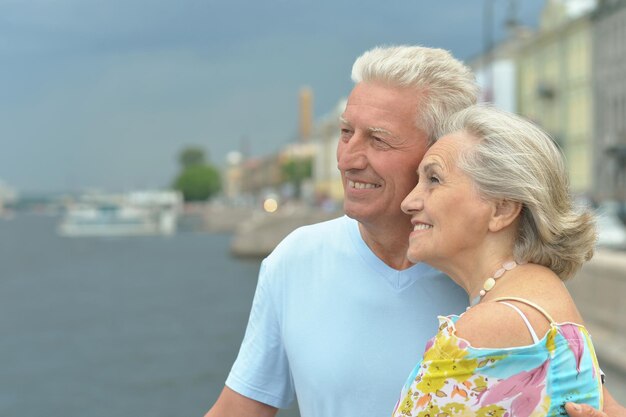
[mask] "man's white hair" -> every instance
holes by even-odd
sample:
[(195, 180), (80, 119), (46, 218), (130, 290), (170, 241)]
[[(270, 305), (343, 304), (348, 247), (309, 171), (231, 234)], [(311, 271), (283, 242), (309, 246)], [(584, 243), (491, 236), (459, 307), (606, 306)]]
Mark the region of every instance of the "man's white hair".
[(356, 83), (364, 82), (385, 84), (393, 87), (412, 88), (420, 97), (415, 123), (419, 129), (427, 133), (430, 145), (439, 137), (439, 127), (445, 118), (477, 102), (478, 87), (471, 70), (445, 50), (418, 46), (393, 46), (391, 47), (377, 47), (366, 52), (355, 60), (352, 70), (352, 80)]

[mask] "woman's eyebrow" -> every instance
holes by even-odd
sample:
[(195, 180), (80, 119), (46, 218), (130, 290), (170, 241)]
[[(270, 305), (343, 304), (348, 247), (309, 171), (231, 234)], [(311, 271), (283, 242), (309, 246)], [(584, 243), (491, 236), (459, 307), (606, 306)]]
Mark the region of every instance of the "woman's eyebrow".
[(431, 162), (425, 165), (424, 165), (423, 169), (424, 171), (431, 170), (435, 167), (438, 167), (439, 165), (439, 164), (435, 162)]

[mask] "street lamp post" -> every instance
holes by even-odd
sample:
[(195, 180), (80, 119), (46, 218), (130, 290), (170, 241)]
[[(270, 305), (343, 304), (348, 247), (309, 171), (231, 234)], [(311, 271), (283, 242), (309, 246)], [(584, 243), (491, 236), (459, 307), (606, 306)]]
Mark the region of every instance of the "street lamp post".
[(483, 57), (484, 59), (483, 64), (483, 68), (485, 79), (484, 91), (485, 91), (484, 97), (485, 101), (493, 101), (493, 74), (492, 63), (493, 41), (493, 9), (495, 0), (485, 0), (483, 14), (483, 32), (484, 52)]

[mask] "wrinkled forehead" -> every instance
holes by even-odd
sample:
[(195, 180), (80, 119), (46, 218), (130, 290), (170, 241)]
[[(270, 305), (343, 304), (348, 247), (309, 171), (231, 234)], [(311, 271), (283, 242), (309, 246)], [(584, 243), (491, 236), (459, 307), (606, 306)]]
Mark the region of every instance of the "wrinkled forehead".
[(423, 171), (427, 168), (439, 167), (447, 172), (457, 171), (459, 167), (459, 162), (463, 155), (467, 155), (476, 146), (477, 142), (474, 137), (463, 132), (456, 132), (451, 134), (445, 135), (439, 139), (432, 145), (428, 149), (423, 158), (420, 165), (419, 170)]
[(456, 158), (460, 155), (471, 151), (479, 142), (476, 137), (464, 131), (458, 131), (448, 134), (447, 134), (437, 140), (434, 144), (430, 146), (425, 156), (442, 154)]

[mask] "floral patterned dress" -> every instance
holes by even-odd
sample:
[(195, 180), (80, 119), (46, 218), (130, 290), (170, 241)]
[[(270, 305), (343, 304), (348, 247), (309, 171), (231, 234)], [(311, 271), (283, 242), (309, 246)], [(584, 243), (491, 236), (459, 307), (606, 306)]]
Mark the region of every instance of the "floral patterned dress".
[(455, 335), (455, 324), (460, 316), (439, 317), (439, 332), (427, 344), (422, 360), (414, 369), (406, 382), (392, 417), (445, 417), (449, 416), (512, 417), (568, 416), (563, 407), (566, 402), (586, 403), (596, 408), (602, 408), (602, 386), (597, 360), (590, 337), (584, 326), (573, 323), (556, 323), (550, 318), (551, 326), (543, 338), (528, 346), (508, 348), (474, 348), (465, 340)]

